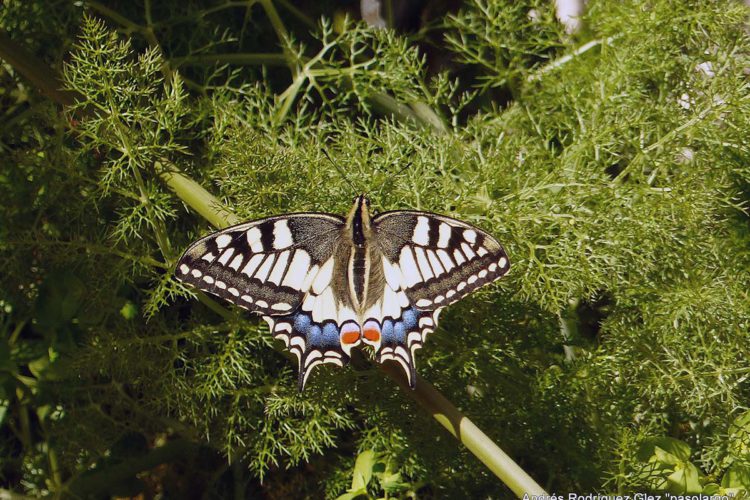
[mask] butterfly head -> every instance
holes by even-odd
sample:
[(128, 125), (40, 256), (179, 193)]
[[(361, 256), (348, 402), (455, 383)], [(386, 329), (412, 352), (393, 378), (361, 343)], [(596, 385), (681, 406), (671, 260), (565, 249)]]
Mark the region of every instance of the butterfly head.
[(353, 199), (353, 206), (347, 218), (347, 227), (351, 229), (353, 243), (357, 246), (364, 246), (371, 229), (370, 202), (365, 194), (362, 194)]
[(360, 205), (364, 205), (365, 206), (369, 209), (371, 203), (367, 195), (367, 194), (364, 193), (357, 196), (352, 199), (352, 202), (355, 208)]

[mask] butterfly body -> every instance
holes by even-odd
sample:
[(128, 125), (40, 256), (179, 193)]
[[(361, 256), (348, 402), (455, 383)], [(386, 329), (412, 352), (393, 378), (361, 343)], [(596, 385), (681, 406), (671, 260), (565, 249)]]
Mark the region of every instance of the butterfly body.
[(510, 269), (508, 258), (499, 243), (486, 233), (461, 221), (426, 212), (396, 211), (370, 216), (368, 199), (363, 195), (356, 198), (348, 217), (315, 213), (290, 214), (240, 224), (205, 237), (191, 245), (178, 262), (176, 274), (178, 278), (263, 316), (275, 337), (282, 340), (299, 361), (299, 388), (303, 388), (313, 367), (323, 363), (348, 364), (352, 348), (364, 344), (372, 347), (379, 362), (394, 360), (402, 365), (412, 388), (416, 380), (414, 351), (421, 347), (427, 334), (436, 328), (440, 310), (474, 290), (501, 277)]

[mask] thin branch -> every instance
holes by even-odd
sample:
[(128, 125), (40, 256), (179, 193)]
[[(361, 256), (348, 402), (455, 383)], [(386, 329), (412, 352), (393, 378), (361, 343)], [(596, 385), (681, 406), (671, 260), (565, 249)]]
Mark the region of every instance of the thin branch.
[(174, 68), (185, 65), (207, 65), (220, 64), (247, 65), (283, 66), (287, 64), (287, 59), (284, 54), (274, 53), (236, 53), (232, 54), (203, 54), (172, 58), (168, 61)]
[(148, 26), (143, 26), (132, 21), (116, 11), (98, 2), (89, 0), (88, 6), (102, 15), (107, 17), (125, 27), (128, 31), (140, 33), (146, 40), (152, 48), (156, 49), (162, 57), (161, 71), (167, 81), (171, 80), (173, 76), (173, 70), (169, 66), (164, 52), (160, 43), (156, 37), (151, 22), (150, 7), (150, 3), (146, 2), (146, 15)]
[(600, 45), (607, 45), (619, 37), (621, 35), (615, 35), (602, 40), (593, 40), (581, 46), (571, 53), (561, 57), (542, 67), (532, 74), (527, 77), (527, 82), (532, 82), (540, 80), (548, 73), (555, 70), (591, 49)]
[(154, 22), (152, 25), (153, 29), (170, 27), (187, 22), (192, 22), (198, 19), (204, 18), (227, 9), (240, 8), (250, 8), (258, 1), (254, 0), (237, 0), (235, 1), (229, 1), (201, 10), (197, 10), (186, 15), (180, 15), (172, 16), (163, 20)]
[(116, 256), (124, 260), (140, 263), (145, 266), (156, 267), (162, 269), (168, 269), (168, 265), (153, 258), (147, 255), (140, 256), (118, 250), (113, 244), (109, 246), (88, 241), (62, 240), (46, 240), (43, 235), (39, 235), (36, 239), (15, 239), (5, 240), (9, 243), (15, 245), (22, 245), (30, 247), (36, 245), (44, 247), (62, 247), (68, 250), (83, 250), (96, 255), (112, 256)]
[(146, 28), (132, 21), (118, 12), (106, 6), (99, 2), (89, 0), (86, 5), (93, 10), (122, 26), (124, 26), (127, 31), (143, 33), (146, 29)]
[(268, 19), (275, 31), (287, 59), (287, 63), (293, 78), (297, 77), (297, 64), (295, 56), (289, 49), (287, 45), (289, 39), (289, 35), (280, 17), (271, 0), (258, 0), (265, 12)]
[(285, 8), (288, 11), (309, 27), (313, 29), (318, 28), (314, 20), (295, 7), (294, 5), (286, 0), (276, 0), (278, 4)]
[[(685, 122), (661, 136), (658, 140), (637, 152), (631, 160), (617, 175), (612, 182), (622, 182), (630, 172), (642, 159), (655, 150), (661, 147), (674, 139), (685, 130), (701, 122), (711, 113), (724, 106), (725, 102), (722, 101), (713, 103), (701, 111)], [(653, 182), (652, 178), (649, 185)]]

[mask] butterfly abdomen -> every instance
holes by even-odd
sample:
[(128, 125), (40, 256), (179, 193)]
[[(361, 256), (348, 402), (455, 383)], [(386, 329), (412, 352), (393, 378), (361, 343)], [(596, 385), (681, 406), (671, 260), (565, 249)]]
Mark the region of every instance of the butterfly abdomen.
[(369, 250), (367, 247), (353, 246), (349, 259), (348, 280), (350, 284), (350, 291), (353, 303), (358, 306), (364, 302), (366, 297), (367, 287), (369, 280), (369, 274), (367, 271), (369, 264)]

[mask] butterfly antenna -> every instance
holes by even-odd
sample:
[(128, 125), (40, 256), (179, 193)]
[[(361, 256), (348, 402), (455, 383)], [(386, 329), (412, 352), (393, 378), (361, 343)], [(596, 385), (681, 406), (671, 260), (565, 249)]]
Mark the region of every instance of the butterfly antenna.
[(378, 190), (373, 190), (373, 192), (378, 191), (389, 181), (392, 179), (397, 177), (411, 166), (414, 164), (410, 161), (403, 167), (397, 172), (395, 174), (387, 176), (386, 177), (380, 184), (377, 189)]
[(344, 171), (339, 165), (334, 162), (325, 150), (321, 150), (322, 152), (346, 182), (357, 195), (362, 191), (358, 190), (354, 184), (347, 176)]

